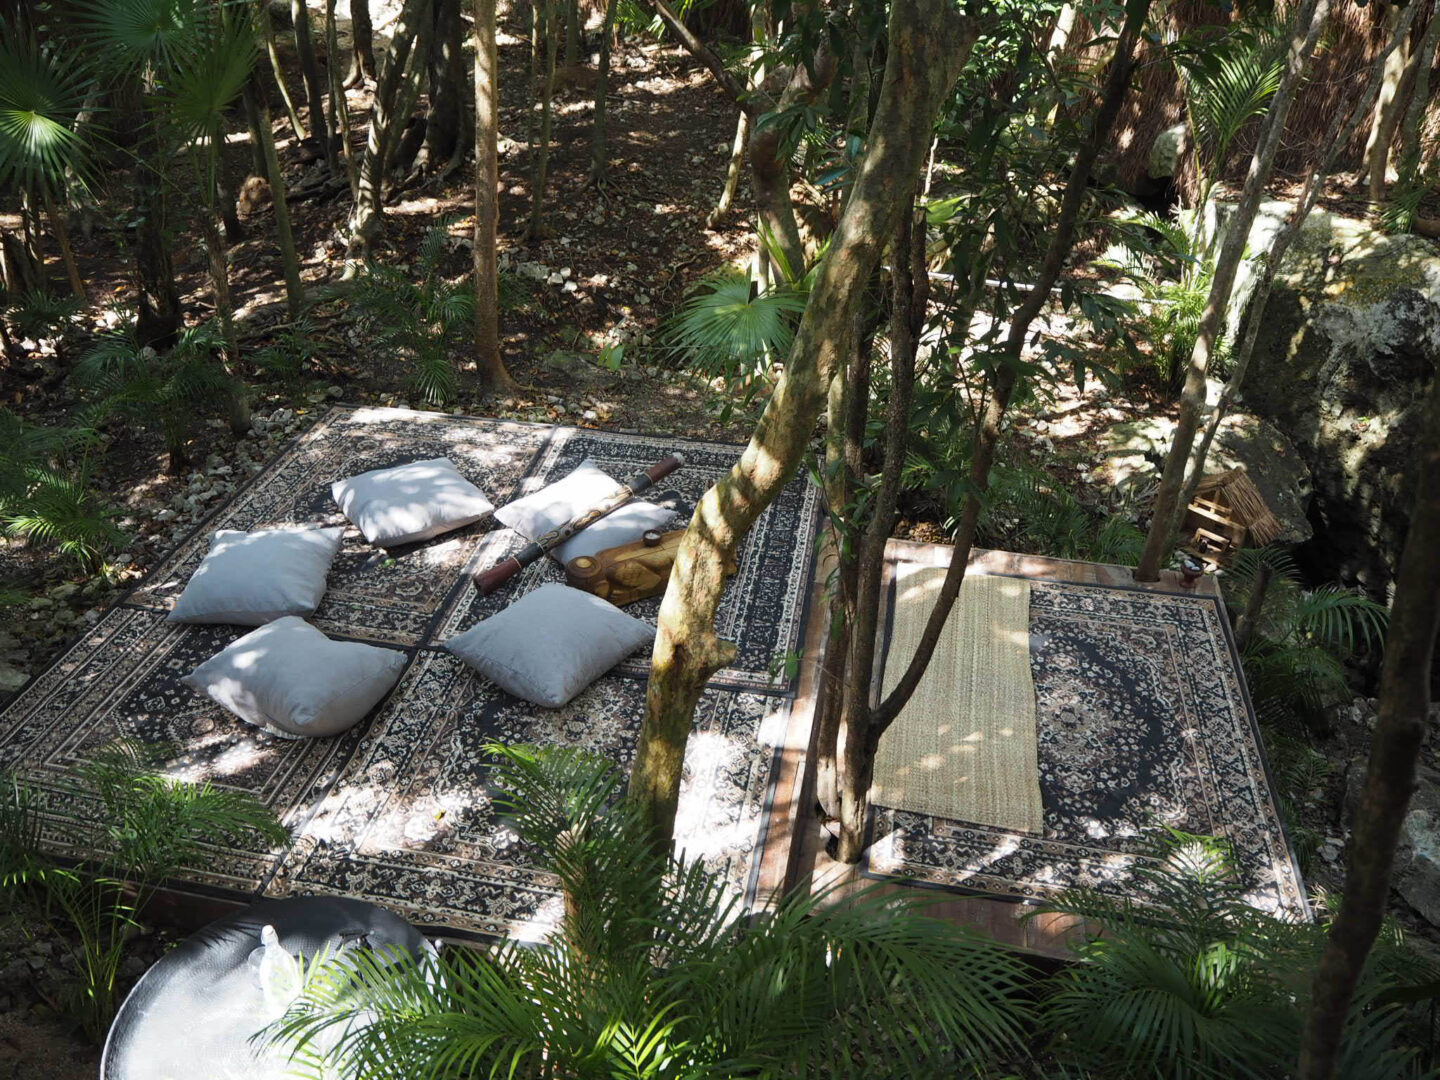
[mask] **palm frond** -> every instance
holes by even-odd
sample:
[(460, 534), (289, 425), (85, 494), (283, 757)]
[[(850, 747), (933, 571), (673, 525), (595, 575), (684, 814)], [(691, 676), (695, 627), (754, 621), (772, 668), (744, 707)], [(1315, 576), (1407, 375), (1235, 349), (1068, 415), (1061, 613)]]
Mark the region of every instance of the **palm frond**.
[(1358, 641), (1368, 647), (1378, 644), (1382, 640), (1388, 621), (1388, 608), (1357, 591), (1334, 586), (1321, 586), (1302, 595), (1296, 607), (1295, 616), (1298, 632), (1305, 637), (1348, 652), (1354, 651)]
[(0, 185), (11, 184), (30, 189), (40, 186), (59, 192), (70, 174), (83, 186), (93, 179), (95, 165), (90, 144), (78, 126), (92, 78), (86, 57), (45, 47), (14, 32), (0, 20)]
[(243, 19), (210, 26), (200, 38), (200, 44), (167, 74), (162, 99), (170, 121), (175, 124), (184, 139), (207, 139), (215, 148), (222, 134), (226, 111), (239, 96), (250, 76), (256, 54), (256, 42), (249, 26)]
[(200, 49), (209, 12), (202, 0), (76, 0), (84, 37), (111, 68), (121, 71), (137, 71), (148, 65), (163, 68), (180, 67)]
[(760, 292), (748, 273), (728, 267), (705, 279), (669, 323), (665, 335), (672, 346), (686, 356), (696, 368), (711, 375), (753, 375), (761, 372), (775, 359), (788, 353), (795, 326), (807, 303), (804, 294), (784, 287)]

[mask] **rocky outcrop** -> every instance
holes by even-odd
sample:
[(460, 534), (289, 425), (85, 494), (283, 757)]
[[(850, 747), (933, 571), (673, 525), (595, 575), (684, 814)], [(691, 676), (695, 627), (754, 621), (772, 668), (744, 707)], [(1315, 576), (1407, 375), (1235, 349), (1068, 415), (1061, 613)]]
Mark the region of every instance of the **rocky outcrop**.
[[(1384, 235), (1366, 223), (1318, 211), (1312, 214), (1277, 277), (1240, 399), (1241, 407), (1274, 423), (1293, 443), (1309, 468), (1315, 488), (1310, 517), (1317, 537), (1299, 552), (1302, 563), (1319, 576), (1359, 583), (1376, 596), (1383, 595), (1394, 574), (1407, 523), (1414, 482), (1413, 463), (1423, 397), (1440, 361), (1440, 248), (1421, 237)], [(1250, 251), (1263, 252), (1290, 209), (1286, 203), (1265, 204), (1250, 237)], [(1239, 328), (1258, 266), (1252, 261), (1241, 276), (1232, 313), (1232, 332)]]
[[(1276, 427), (1251, 414), (1233, 413), (1223, 419), (1207, 458), (1206, 473), (1217, 473), (1242, 466), (1283, 528), (1275, 543), (1297, 546), (1311, 538), (1312, 532), (1307, 515), (1311, 494), (1311, 474), (1294, 446)], [(1175, 428), (1173, 420), (1152, 417), (1118, 423), (1101, 435), (1102, 453), (1101, 477), (1118, 489), (1157, 480)]]

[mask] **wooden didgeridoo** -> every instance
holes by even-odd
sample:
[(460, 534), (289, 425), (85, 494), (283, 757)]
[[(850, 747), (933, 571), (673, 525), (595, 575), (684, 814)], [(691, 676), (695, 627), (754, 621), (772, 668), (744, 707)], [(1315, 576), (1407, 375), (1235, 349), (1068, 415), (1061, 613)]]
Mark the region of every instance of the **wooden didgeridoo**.
[(685, 464), (684, 456), (677, 453), (666, 457), (633, 477), (603, 501), (554, 530), (534, 540), (516, 554), (473, 576), (474, 585), (481, 595), (486, 595), (496, 590), (525, 568), (545, 556), (548, 552), (658, 483)]

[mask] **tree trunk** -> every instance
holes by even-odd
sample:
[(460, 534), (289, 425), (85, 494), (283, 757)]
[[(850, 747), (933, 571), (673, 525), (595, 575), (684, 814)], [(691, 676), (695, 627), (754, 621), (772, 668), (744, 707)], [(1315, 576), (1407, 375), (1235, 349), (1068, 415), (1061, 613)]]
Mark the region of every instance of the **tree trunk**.
[(872, 780), (874, 753), (868, 734), (885, 549), (897, 508), (907, 448), (916, 359), (928, 298), (928, 277), (925, 260), (925, 219), (922, 211), (918, 225), (912, 220), (914, 194), (905, 200), (904, 211), (891, 246), (892, 315), (891, 326), (891, 382), (882, 471), (854, 561), (854, 600), (841, 694), (838, 780), (839, 856), (845, 862), (857, 861), (863, 848), (868, 791)]
[(747, 112), (739, 110), (737, 124), (726, 175), (725, 184), (714, 208), (708, 216), (706, 222), (706, 229), (714, 229), (729, 212), (738, 189), (738, 184), (743, 165), (745, 148), (748, 142), (750, 127), (750, 118)]
[[(1401, 40), (1399, 48), (1390, 53), (1384, 66), (1380, 91), (1375, 102), (1371, 128), (1365, 151), (1365, 169), (1368, 179), (1368, 192), (1371, 203), (1383, 202), (1393, 141), (1402, 106), (1403, 89), (1410, 64), (1408, 36)], [(1395, 29), (1404, 15), (1404, 9), (1394, 4), (1386, 8), (1387, 38), (1393, 37)]]
[(344, 161), (352, 200), (357, 188), (357, 177), (356, 164), (350, 138), (350, 125), (347, 99), (338, 64), (332, 61), (339, 55), (338, 32), (335, 9), (337, 0), (326, 0), (325, 31), (326, 35), (327, 71), (331, 115), (329, 125), (339, 142), (339, 152)]
[(233, 318), (233, 308), (228, 277), (228, 264), (225, 247), (214, 211), (209, 207), (202, 207), (200, 216), (202, 239), (206, 252), (216, 318), (220, 324), (222, 337), (225, 343), (225, 358), (227, 370), (234, 374), (239, 362), (239, 350)]
[(595, 90), (591, 142), (591, 165), (589, 184), (599, 187), (604, 184), (608, 170), (607, 125), (608, 86), (610, 75), (612, 43), (615, 19), (620, 0), (607, 0), (606, 9), (602, 31)]
[(181, 304), (165, 230), (165, 202), (162, 179), (152, 175), (149, 166), (142, 161), (137, 167), (135, 246), (138, 294), (136, 333), (138, 343), (163, 349), (173, 342), (182, 322)]
[(582, 34), (582, 17), (578, 0), (566, 0), (566, 17), (564, 63), (567, 68), (575, 68), (580, 63), (580, 49)]
[(1359, 806), (1356, 811), (1341, 906), (1314, 977), (1312, 997), (1300, 1054), (1296, 1080), (1327, 1080), (1334, 1076), (1353, 993), (1384, 916), (1396, 846), (1411, 796), (1417, 786), (1417, 759), (1427, 727), (1430, 682), (1440, 621), (1440, 519), (1440, 377), (1432, 380), (1426, 412), (1411, 521), (1398, 573), (1386, 641), (1377, 720)]
[(787, 483), (802, 459), (832, 378), (848, 354), (855, 310), (901, 210), (901, 195), (911, 190), (929, 144), (935, 115), (963, 65), (978, 33), (975, 25), (947, 0), (895, 0), (890, 9), (889, 56), (874, 127), (887, 137), (873, 140), (819, 272), (782, 374), (749, 443), (729, 475), (710, 489), (699, 503), (683, 539), (662, 605), (647, 692), (647, 708), (631, 773), (629, 793), (638, 803), (658, 845), (670, 846), (686, 742), (698, 699), (710, 675), (730, 661), (736, 648), (716, 635), (714, 620), (725, 582), (725, 569), (746, 532)]
[(21, 298), (30, 293), (43, 291), (45, 286), (43, 268), (33, 257), (21, 237), (6, 229), (0, 229), (0, 286), (13, 298)]
[(70, 286), (75, 297), (84, 303), (87, 299), (84, 283), (80, 276), (64, 218), (63, 212), (58, 208), (48, 185), (42, 184), (42, 195), (46, 216), (55, 235)]
[(1191, 459), (1187, 476), (1171, 517), (1169, 546), (1173, 547), (1203, 474), (1209, 450), (1221, 424), (1245, 377), (1265, 315), (1276, 275), (1289, 249), (1300, 233), (1325, 183), (1362, 119), (1370, 110), (1382, 84), (1382, 73), (1388, 58), (1407, 35), (1418, 6), (1410, 6), (1394, 28), (1387, 47), (1372, 60), (1367, 81), (1360, 97), (1349, 111), (1336, 113), (1325, 142), (1326, 149), (1321, 160), (1308, 175), (1300, 197), (1285, 225), (1276, 235), (1264, 260), (1264, 267), (1249, 301), (1244, 330), (1232, 361), (1231, 373)]
[(433, 30), (429, 52), (429, 104), (426, 116), (425, 140), (417, 167), (426, 171), (434, 171), (457, 159), (464, 149), (465, 115), (463, 92), (465, 85), (460, 0), (435, 0), (433, 7)]
[(1134, 578), (1143, 582), (1158, 580), (1161, 567), (1170, 554), (1171, 527), (1205, 399), (1208, 364), (1223, 326), (1238, 267), (1247, 245), (1250, 230), (1271, 171), (1289, 109), (1321, 29), (1329, 14), (1329, 0), (1302, 0), (1292, 29), (1285, 69), (1262, 128), (1237, 205), (1230, 218), (1214, 267), (1209, 293), (1200, 320), (1181, 398), (1178, 422), (1165, 463), (1146, 543)]
[(358, 188), (349, 223), (347, 258), (362, 258), (378, 238), (383, 227), (382, 193), (386, 168), (386, 152), (392, 140), (391, 127), (404, 83), (407, 64), (423, 19), (429, 15), (429, 0), (405, 0), (395, 26), (390, 48), (385, 52), (377, 82), (366, 147), (358, 174)]
[(280, 166), (274, 141), (268, 109), (251, 84), (244, 90), (247, 106), (256, 112), (262, 152), (271, 189), (273, 209), (286, 286), (287, 310), (291, 320), (298, 318), (303, 308), (304, 291), (286, 197), (283, 173)]
[(308, 121), (311, 133), (321, 141), (321, 153), (328, 165), (331, 175), (339, 175), (338, 163), (325, 112), (323, 83), (320, 76), (306, 0), (291, 0), (291, 12), (297, 52), (308, 101)]
[(273, 75), (283, 102), (285, 110), (297, 139), (304, 139), (308, 137), (308, 131), (302, 123), (286, 82), (286, 75), (283, 63), (278, 51), (268, 0), (256, 0), (257, 18)]
[(535, 0), (545, 58), (538, 91), (540, 95), (540, 111), (536, 133), (532, 141), (532, 201), (528, 233), (531, 239), (540, 239), (546, 234), (543, 219), (545, 190), (547, 179), (552, 122), (552, 104), (557, 45), (556, 0)]
[(479, 381), (483, 390), (505, 389), (513, 385), (500, 350), (499, 327), (497, 235), (498, 231), (498, 168), (499, 72), (496, 37), (496, 0), (475, 0), (475, 62), (474, 66), (476, 171), (475, 182), (476, 215), (473, 249), (473, 270), (476, 293), (476, 360)]
[(376, 69), (373, 51), (373, 31), (369, 8), (369, 0), (350, 0), (351, 20), (351, 33), (353, 45), (351, 65), (345, 80), (345, 86), (357, 86), (366, 78), (374, 78)]
[[(840, 833), (837, 857), (843, 862), (857, 862), (864, 850), (865, 822), (874, 756), (882, 735), (907, 704), (929, 664), (963, 582), (1005, 414), (1016, 387), (1025, 344), (1032, 323), (1046, 305), (1070, 251), (1095, 161), (1107, 141), (1124, 101), (1135, 62), (1135, 52), (1151, 0), (1128, 0), (1101, 102), (1090, 133), (1076, 155), (1056, 219), (1034, 283), (1011, 316), (988, 402), (974, 440), (968, 492), (962, 511), (949, 567), (914, 654), (888, 696), (873, 709), (869, 708), (870, 668), (847, 673), (847, 694), (856, 694), (842, 715), (844, 751), (840, 772)], [(878, 594), (856, 603), (878, 603)], [(865, 657), (852, 652), (851, 665)]]

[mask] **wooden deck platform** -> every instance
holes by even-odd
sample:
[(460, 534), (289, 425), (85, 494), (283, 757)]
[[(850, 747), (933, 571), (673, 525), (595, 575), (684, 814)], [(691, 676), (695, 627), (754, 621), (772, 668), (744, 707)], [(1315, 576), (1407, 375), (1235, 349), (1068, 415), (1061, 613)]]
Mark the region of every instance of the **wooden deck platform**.
[[(783, 893), (798, 887), (815, 892), (829, 890), (838, 901), (868, 887), (887, 894), (908, 894), (928, 903), (928, 913), (978, 930), (1011, 947), (1043, 957), (1061, 958), (1069, 955), (1068, 943), (1084, 931), (1074, 919), (1053, 915), (1034, 915), (1035, 907), (1002, 899), (959, 895), (864, 878), (858, 867), (837, 862), (826, 853), (827, 827), (817, 818), (812, 761), (815, 748), (815, 718), (820, 701), (819, 663), (827, 630), (824, 583), (832, 566), (825, 557), (817, 567), (804, 640), (801, 679), (781, 753), (781, 767), (761, 871), (759, 895)], [(984, 550), (973, 551), (967, 574), (1007, 574), (1048, 581), (1220, 596), (1216, 579), (1205, 575), (1187, 590), (1179, 573), (1164, 571), (1159, 581), (1148, 585), (1136, 582), (1130, 568)], [(952, 547), (891, 539), (886, 548), (885, 595), (898, 563), (948, 566)]]

